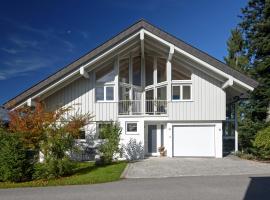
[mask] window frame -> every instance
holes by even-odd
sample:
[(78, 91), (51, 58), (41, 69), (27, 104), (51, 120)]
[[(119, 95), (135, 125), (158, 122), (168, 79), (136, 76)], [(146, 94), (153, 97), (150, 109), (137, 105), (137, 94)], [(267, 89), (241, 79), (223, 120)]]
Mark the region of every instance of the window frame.
[[(95, 102), (115, 102), (115, 85), (113, 84), (105, 84), (103, 85), (96, 85), (95, 90)], [(96, 88), (103, 88), (103, 95), (104, 93), (103, 97), (103, 100), (97, 100), (96, 95)], [(113, 88), (113, 99), (111, 100), (107, 100), (107, 88)]]
[[(85, 128), (81, 128), (80, 131), (80, 132), (84, 132), (84, 138), (78, 138), (74, 139), (79, 142), (85, 142), (86, 140), (86, 138), (87, 132)], [(79, 137), (82, 135), (80, 133), (80, 136)]]
[[(136, 121), (126, 121), (125, 126), (125, 133), (128, 135), (138, 135), (138, 122)], [(136, 124), (136, 131), (128, 131), (128, 124)]]
[[(188, 102), (193, 101), (193, 88), (191, 83), (187, 84), (188, 83), (183, 84), (179, 84), (173, 83), (171, 89), (171, 100), (174, 102)], [(190, 88), (190, 99), (183, 99), (183, 86), (189, 86)], [(173, 88), (174, 86), (178, 86), (179, 87), (180, 85), (180, 99), (173, 99)]]

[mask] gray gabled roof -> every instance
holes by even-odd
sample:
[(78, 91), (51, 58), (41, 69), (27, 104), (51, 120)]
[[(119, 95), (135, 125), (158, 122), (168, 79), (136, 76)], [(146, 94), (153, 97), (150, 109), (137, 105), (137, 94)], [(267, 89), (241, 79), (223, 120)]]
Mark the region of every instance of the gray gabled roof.
[(140, 20), (126, 29), (121, 32), (117, 35), (78, 59), (58, 71), (20, 94), (12, 99), (4, 103), (5, 108), (10, 109), (21, 103), (29, 98), (34, 95), (38, 93), (47, 87), (53, 84), (68, 74), (76, 70), (83, 64), (89, 60), (95, 58), (115, 45), (142, 29), (144, 29), (165, 40), (171, 43), (177, 47), (202, 60), (206, 62), (224, 72), (228, 74), (254, 88), (258, 85), (258, 82), (239, 72), (231, 68), (222, 62), (218, 60), (204, 52), (190, 45), (166, 32), (156, 27), (144, 20)]

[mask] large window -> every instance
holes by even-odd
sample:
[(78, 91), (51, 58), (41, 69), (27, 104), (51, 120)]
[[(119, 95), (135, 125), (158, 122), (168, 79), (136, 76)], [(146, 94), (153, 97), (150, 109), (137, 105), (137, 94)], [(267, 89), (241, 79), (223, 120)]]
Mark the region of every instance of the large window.
[(154, 66), (153, 57), (147, 56), (145, 60), (145, 74), (146, 86), (153, 85), (154, 81), (153, 83), (154, 70)]
[(111, 63), (109, 64), (96, 72), (96, 82), (99, 83), (104, 83), (113, 82), (114, 80), (114, 76), (115, 78), (113, 63)]
[(110, 63), (103, 67), (104, 68), (98, 69), (95, 73), (96, 82), (95, 93), (95, 97), (96, 101), (113, 101), (114, 99), (114, 80), (115, 76), (114, 69), (114, 62), (110, 62)]
[(138, 57), (134, 57), (133, 60), (133, 68), (132, 66), (133, 70), (132, 74), (133, 80), (133, 85), (140, 86), (141, 86), (141, 60), (140, 56), (136, 56)]
[(191, 85), (173, 85), (172, 88), (172, 100), (191, 100)]
[(161, 87), (157, 88), (157, 100), (166, 100), (167, 98), (166, 86)]
[(157, 61), (157, 83), (163, 82), (167, 80), (166, 67), (166, 60), (161, 58), (158, 58)]
[(124, 58), (126, 59), (121, 59), (119, 62), (119, 82), (125, 83), (129, 83), (129, 58)]

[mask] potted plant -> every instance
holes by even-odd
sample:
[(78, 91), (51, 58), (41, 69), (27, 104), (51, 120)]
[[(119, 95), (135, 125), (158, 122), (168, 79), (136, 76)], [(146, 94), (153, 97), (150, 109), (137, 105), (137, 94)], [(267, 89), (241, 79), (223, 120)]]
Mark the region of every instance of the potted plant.
[(161, 157), (164, 157), (166, 155), (166, 151), (164, 146), (160, 146), (158, 149), (159, 152)]

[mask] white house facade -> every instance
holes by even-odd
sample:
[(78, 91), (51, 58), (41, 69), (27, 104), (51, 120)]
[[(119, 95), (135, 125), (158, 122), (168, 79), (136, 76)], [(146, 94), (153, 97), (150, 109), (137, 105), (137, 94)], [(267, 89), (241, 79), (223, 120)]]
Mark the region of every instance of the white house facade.
[(230, 117), (233, 112), (229, 108), (239, 99), (257, 86), (257, 82), (234, 70), (212, 57), (157, 28), (145, 21), (141, 20), (100, 46), (38, 84), (19, 95), (5, 104), (5, 108), (12, 109), (26, 104), (31, 105), (34, 100), (38, 98), (44, 101), (47, 109), (52, 110), (62, 106), (72, 106), (76, 108), (71, 112), (84, 114), (89, 113), (94, 116), (92, 123), (85, 127), (85, 134), (97, 135), (102, 124), (117, 120), (122, 128), (121, 143), (126, 145), (132, 138), (143, 144), (145, 156), (159, 156), (158, 148), (164, 146), (168, 157), (212, 157), (221, 158), (223, 154), (223, 145), (224, 137), (233, 138), (235, 142), (235, 150), (237, 150), (237, 124), (233, 122), (233, 129), (232, 134), (227, 131), (226, 122), (237, 120)]

